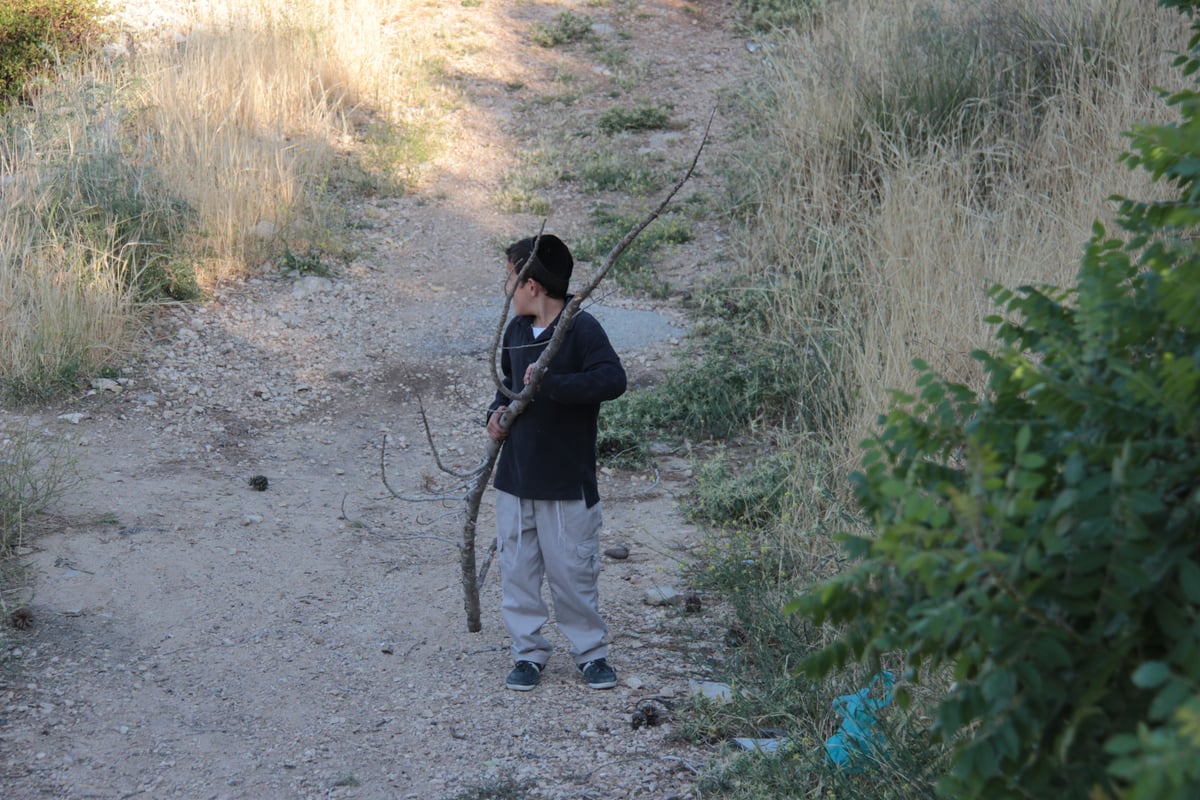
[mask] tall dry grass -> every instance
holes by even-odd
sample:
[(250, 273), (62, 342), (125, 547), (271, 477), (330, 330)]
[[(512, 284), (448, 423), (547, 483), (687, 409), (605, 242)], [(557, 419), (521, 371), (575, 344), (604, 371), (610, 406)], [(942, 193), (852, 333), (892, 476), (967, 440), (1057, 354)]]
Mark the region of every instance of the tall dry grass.
[(894, 391), (913, 386), (912, 359), (920, 358), (951, 378), (979, 388), (981, 375), (969, 353), (988, 344), (989, 286), (1071, 282), (1093, 221), (1112, 215), (1111, 194), (1147, 195), (1147, 180), (1117, 162), (1130, 124), (1165, 113), (1154, 87), (1179, 80), (1168, 68), (1172, 48), (1183, 46), (1185, 30), (1178, 15), (1128, 0), (985, 0), (979, 3), (859, 0), (830, 8), (819, 29), (783, 37), (763, 64), (763, 82), (749, 113), (757, 143), (743, 167), (756, 202), (740, 238), (749, 271), (770, 290), (772, 336), (824, 366), (819, 389), (803, 402), (822, 405), (820, 433), (840, 473), (857, 465), (858, 443), (870, 434)]
[(353, 194), (404, 191), (430, 156), (446, 94), (430, 76), (429, 60), (437, 45), (432, 27), (402, 24), (413, 13), (402, 0), (301, 0), (285, 3), (262, 1), (255, 3), (197, 3), (184, 41), (162, 46), (144, 45), (79, 66), (39, 91), (30, 106), (5, 117), (0, 134), (0, 219), (20, 221), (0, 227), (0, 358), (0, 381), (9, 396), (26, 397), (78, 372), (84, 375), (124, 351), (137, 324), (140, 304), (166, 296), (191, 300), (205, 287), (242, 275), (287, 250), (337, 253), (346, 198)]
[(122, 268), (109, 253), (93, 249), (89, 244), (32, 235), (11, 217), (0, 222), (0, 359), (5, 368), (4, 389), (18, 397), (35, 399), (64, 387), (126, 349), (135, 330), (136, 317), (132, 286), (121, 278)]
[(366, 0), (313, 1), (295, 4), (263, 4), (211, 10), (178, 49), (159, 49), (138, 59), (141, 79), (133, 90), (137, 134), (156, 162), (165, 185), (196, 211), (209, 258), (204, 269), (206, 279), (221, 279), (254, 263), (280, 237), (294, 247), (327, 244), (335, 211), (328, 185), (339, 178), (366, 180), (360, 160), (354, 176), (347, 156), (367, 148), (366, 161), (384, 166), (390, 179), (402, 184), (409, 178), (422, 148), (428, 146), (435, 90), (422, 72), (423, 52), (431, 45), (416, 38), (417, 29), (388, 25), (403, 3)]

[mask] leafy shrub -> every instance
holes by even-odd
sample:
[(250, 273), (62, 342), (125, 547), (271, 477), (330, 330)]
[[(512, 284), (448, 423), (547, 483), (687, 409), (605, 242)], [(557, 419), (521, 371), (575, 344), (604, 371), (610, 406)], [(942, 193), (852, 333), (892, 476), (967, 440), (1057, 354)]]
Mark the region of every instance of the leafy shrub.
[(696, 472), (696, 490), (686, 513), (693, 519), (711, 523), (759, 526), (779, 516), (783, 500), (789, 487), (793, 466), (791, 453), (785, 452), (769, 452), (746, 466), (739, 467), (726, 452), (706, 461)]
[[(847, 537), (848, 550), (860, 564), (794, 601), (793, 610), (846, 626), (840, 638), (806, 661), (812, 674), (825, 674), (852, 658), (874, 659), (889, 651), (905, 651), (912, 671), (926, 664), (953, 668), (957, 682), (938, 706), (932, 732), (955, 746), (953, 762), (938, 788), (950, 797), (1193, 798), (1200, 795), (1200, 424), (1200, 172), (1200, 92), (1187, 89), (1167, 98), (1182, 113), (1179, 123), (1134, 128), (1128, 161), (1178, 189), (1178, 199), (1144, 203), (1122, 200), (1117, 221), (1127, 238), (1111, 238), (1097, 222), (1074, 286), (992, 291), (1008, 316), (999, 322), (995, 352), (976, 354), (991, 382), (982, 396), (944, 380), (922, 365), (917, 397), (898, 396), (882, 430), (868, 443), (855, 494), (877, 525), (877, 538)], [(1200, 23), (1193, 23), (1190, 53), (1177, 61), (1188, 76), (1200, 69)], [(1195, 0), (1162, 0), (1193, 17)]]
[(626, 466), (644, 466), (649, 460), (649, 440), (657, 434), (692, 439), (725, 438), (754, 426), (783, 422), (793, 412), (806, 366), (793, 350), (755, 335), (749, 325), (753, 317), (735, 324), (717, 322), (705, 327), (697, 335), (703, 338), (703, 353), (697, 360), (680, 363), (655, 387), (632, 391), (602, 406), (597, 449), (602, 457)]
[[(628, 247), (613, 266), (612, 273), (614, 280), (623, 288), (645, 292), (654, 296), (665, 296), (668, 288), (666, 281), (657, 277), (652, 259), (657, 250), (669, 245), (686, 243), (692, 239), (691, 228), (687, 221), (672, 214), (666, 214), (653, 221)], [(608, 206), (599, 206), (592, 212), (592, 220), (598, 232), (579, 240), (575, 250), (576, 258), (585, 261), (593, 261), (605, 257), (636, 221), (635, 217), (617, 212)]]
[(751, 29), (761, 31), (767, 31), (778, 28), (800, 29), (814, 22), (828, 0), (737, 0), (737, 9), (741, 17), (742, 24)]
[(642, 104), (631, 108), (615, 107), (603, 113), (597, 123), (599, 129), (606, 134), (613, 134), (625, 131), (640, 131), (666, 129), (671, 126), (671, 109)]
[(105, 33), (100, 21), (101, 9), (100, 0), (0, 0), (0, 113), (25, 92), (30, 78), (46, 70), (55, 60), (87, 52), (95, 48)]
[(530, 38), (533, 43), (544, 48), (550, 48), (563, 44), (568, 44), (580, 41), (590, 34), (593, 23), (589, 17), (569, 11), (562, 11), (555, 15), (551, 23), (533, 22), (530, 27)]

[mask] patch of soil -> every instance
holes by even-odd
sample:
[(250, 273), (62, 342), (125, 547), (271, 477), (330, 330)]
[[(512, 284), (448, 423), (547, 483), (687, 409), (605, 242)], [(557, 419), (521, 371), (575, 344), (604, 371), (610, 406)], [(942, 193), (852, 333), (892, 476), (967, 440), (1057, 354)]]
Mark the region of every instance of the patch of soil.
[[(603, 548), (625, 545), (630, 556), (604, 562), (600, 590), (621, 682), (612, 691), (591, 692), (575, 673), (565, 641), (549, 626), (559, 650), (535, 692), (506, 692), (502, 682), (510, 665), (495, 574), (482, 591), (484, 631), (467, 633), (458, 573), (459, 502), (397, 500), (382, 485), (381, 459), (392, 488), (415, 496), (459, 491), (435, 466), (417, 410), (421, 395), (444, 463), (459, 470), (473, 466), (484, 450), (483, 410), (492, 396), (488, 351), (499, 319), (503, 244), (536, 231), (542, 219), (498, 210), (499, 181), (541, 132), (556, 126), (589, 130), (608, 105), (641, 101), (672, 105), (676, 131), (628, 135), (632, 147), (654, 150), (675, 164), (688, 162), (721, 92), (749, 68), (747, 48), (732, 32), (731, 2), (668, 0), (546, 4), (426, 0), (406, 12), (451, 31), (447, 67), (465, 94), (450, 123), (453, 139), (413, 195), (363, 202), (357, 259), (333, 279), (272, 274), (221, 289), (203, 306), (161, 310), (120, 393), (100, 389), (34, 415), (36, 424), (74, 436), (85, 483), (53, 517), (58, 527), (33, 539), (27, 559), (34, 574), (31, 629), (6, 631), (0, 649), (0, 780), (5, 798), (440, 798), (509, 786), (537, 798), (695, 798), (695, 770), (712, 751), (677, 739), (669, 714), (644, 725), (647, 698), (683, 699), (709, 635), (709, 612), (646, 605), (646, 590), (684, 582), (679, 570), (699, 538), (676, 507), (691, 478), (685, 464), (664, 454), (661, 476), (605, 470)], [(675, 299), (652, 301), (605, 287), (597, 313), (612, 309), (609, 325), (633, 379), (653, 381), (679, 341), (647, 318), (682, 332), (687, 322)], [(720, 223), (700, 220), (693, 241), (663, 256), (662, 274), (682, 292), (724, 256)], [(594, 19), (594, 42), (549, 50), (528, 46), (528, 26), (566, 8)], [(546, 228), (571, 242), (588, 231), (592, 198), (563, 185)], [(717, 193), (721, 183), (708, 155), (687, 191)], [(718, 114), (709, 147), (713, 155), (732, 148), (729, 121)], [(573, 105), (546, 101), (567, 73), (582, 91)], [(142, 2), (140, 6), (169, 35), (170, 3)], [(490, 489), (479, 522), (481, 557), (492, 537)], [(621, 48), (625, 67), (604, 67), (597, 58), (607, 48)], [(268, 480), (261, 492), (248, 481), (259, 474)]]

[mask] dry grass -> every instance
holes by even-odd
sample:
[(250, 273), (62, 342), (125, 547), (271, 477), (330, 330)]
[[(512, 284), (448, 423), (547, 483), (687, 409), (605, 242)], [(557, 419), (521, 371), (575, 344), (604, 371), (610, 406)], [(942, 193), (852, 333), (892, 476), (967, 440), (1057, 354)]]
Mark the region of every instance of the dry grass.
[(144, 77), (135, 91), (138, 133), (148, 144), (166, 186), (196, 210), (205, 239), (205, 280), (219, 280), (256, 263), (280, 236), (294, 245), (323, 244), (331, 227), (328, 184), (370, 130), (379, 149), (395, 148), (397, 159), (372, 159), (394, 173), (390, 177), (404, 183), (414, 165), (411, 150), (421, 146), (433, 91), (422, 74), (421, 47), (409, 28), (389, 27), (396, 3), (345, 0), (332, 3), (262, 4), (202, 19), (181, 49), (159, 49), (141, 59), (138, 70)]
[(135, 47), (127, 54), (86, 64), (40, 91), (31, 106), (6, 119), (0, 143), (0, 219), (0, 307), (5, 311), (0, 343), (5, 388), (10, 395), (35, 395), (77, 372), (85, 374), (123, 352), (137, 323), (139, 302), (164, 296), (187, 298), (217, 283), (248, 273), (287, 248), (336, 253), (346, 194), (405, 190), (429, 156), (446, 95), (431, 79), (427, 58), (437, 44), (429, 27), (407, 24), (411, 12), (402, 0), (309, 0), (285, 4), (197, 4), (186, 40), (176, 45)]
[[(841, 467), (856, 464), (858, 443), (872, 431), (893, 390), (913, 385), (912, 359), (922, 358), (946, 376), (977, 387), (981, 377), (969, 353), (989, 343), (987, 290), (993, 283), (1071, 282), (1093, 221), (1111, 216), (1111, 194), (1146, 195), (1147, 181), (1116, 162), (1131, 123), (1165, 113), (1153, 86), (1172, 82), (1167, 47), (1183, 43), (1179, 15), (1125, 2), (998, 0), (984, 4), (988, 39), (1043, 43), (1050, 54), (1020, 54), (1038, 67), (1020, 75), (1031, 83), (942, 111), (933, 90), (929, 107), (895, 108), (892, 87), (917, 74), (939, 92), (958, 91), (967, 62), (960, 63), (920, 38), (981, 24), (956, 18), (958, 4), (853, 2), (830, 14), (819, 31), (784, 39), (766, 66), (766, 83), (754, 115), (764, 149), (754, 155), (746, 173), (763, 177), (743, 239), (751, 270), (773, 288), (775, 334), (799, 351), (819, 353), (828, 370), (822, 398), (834, 428), (823, 432), (842, 444)], [(1017, 73), (982, 70), (975, 86), (997, 86)], [(959, 81), (938, 81), (937, 69)], [(933, 50), (945, 63), (927, 63)], [(1001, 53), (985, 53), (1002, 67)]]
[(20, 398), (34, 398), (66, 387), (80, 375), (92, 371), (115, 354), (126, 350), (138, 319), (132, 289), (120, 279), (121, 269), (109, 254), (92, 250), (86, 244), (43, 237), (36, 240), (11, 217), (0, 223), (0, 319), (0, 361), (6, 369), (2, 389)]

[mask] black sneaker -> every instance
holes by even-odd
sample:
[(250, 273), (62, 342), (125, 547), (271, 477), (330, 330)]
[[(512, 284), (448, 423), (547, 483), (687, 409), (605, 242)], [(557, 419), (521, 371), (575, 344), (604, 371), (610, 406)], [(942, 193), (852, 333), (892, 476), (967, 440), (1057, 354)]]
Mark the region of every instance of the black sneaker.
[(590, 688), (595, 689), (608, 689), (614, 687), (617, 682), (617, 676), (615, 670), (608, 665), (605, 658), (598, 658), (578, 666)]
[(506, 688), (518, 691), (528, 691), (534, 689), (540, 681), (540, 675), (544, 667), (534, 662), (521, 660), (517, 662), (509, 674), (506, 681)]

